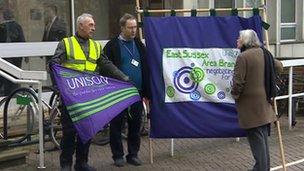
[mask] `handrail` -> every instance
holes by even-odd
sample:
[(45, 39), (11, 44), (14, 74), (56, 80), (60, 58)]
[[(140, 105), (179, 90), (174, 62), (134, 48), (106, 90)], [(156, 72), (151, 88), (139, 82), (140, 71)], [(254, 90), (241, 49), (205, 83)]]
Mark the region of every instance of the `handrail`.
[(293, 129), (292, 128), (292, 98), (295, 97), (299, 97), (304, 96), (304, 92), (298, 93), (292, 93), (293, 91), (293, 67), (298, 66), (303, 66), (304, 64), (304, 59), (296, 59), (292, 60), (285, 60), (281, 61), (283, 65), (283, 67), (289, 67), (289, 75), (288, 90), (288, 94), (286, 95), (277, 96), (274, 100), (280, 100), (289, 98), (288, 99), (288, 116), (289, 130)]
[[(58, 44), (58, 42), (25, 42), (23, 43), (19, 42), (17, 43), (0, 43), (0, 57), (4, 58), (23, 57), (35, 57), (50, 56), (54, 55), (55, 50)], [(109, 40), (98, 40), (97, 43), (98, 41), (101, 45), (105, 45), (108, 41)]]
[[(0, 75), (9, 80), (15, 83), (21, 84), (19, 83), (37, 84), (38, 88), (38, 101), (39, 127), (39, 164), (38, 168), (42, 168), (41, 169), (45, 168), (44, 159), (44, 150), (43, 143), (44, 145), (43, 138), (43, 127), (42, 98), (41, 96), (42, 92), (42, 85), (41, 80), (46, 80), (47, 78), (47, 73), (44, 71), (25, 71), (13, 65), (1, 58), (0, 59)], [(32, 80), (30, 76), (34, 77)]]
[[(9, 62), (1, 58), (0, 59), (0, 69), (4, 71), (17, 78), (22, 79), (39, 80), (47, 80), (47, 73), (44, 71), (27, 71), (23, 70), (18, 67), (17, 67)], [(14, 82), (13, 79), (12, 81)]]
[(283, 60), (281, 61), (283, 65), (283, 67), (299, 66), (300, 66), (304, 65), (304, 59), (293, 59), (291, 60)]
[(29, 42), (23, 43), (17, 42), (19, 43), (1, 43), (0, 48), (0, 57), (4, 58), (11, 57), (19, 57), (38, 56), (48, 56), (53, 55), (57, 46), (58, 42)]

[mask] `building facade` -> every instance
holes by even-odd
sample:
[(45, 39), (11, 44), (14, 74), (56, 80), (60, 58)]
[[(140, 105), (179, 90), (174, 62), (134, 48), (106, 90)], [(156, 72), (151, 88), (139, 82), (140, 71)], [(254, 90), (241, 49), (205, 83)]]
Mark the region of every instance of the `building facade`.
[[(94, 15), (96, 23), (96, 32), (94, 39), (105, 42), (119, 33), (118, 20), (125, 13), (137, 14), (135, 12), (136, 0), (45, 0), (0, 0), (0, 23), (5, 22), (6, 18), (2, 14), (9, 11), (13, 17), (21, 26), (23, 30), (26, 42), (30, 45), (34, 42), (42, 42), (45, 31), (49, 31), (50, 27), (54, 21), (49, 17), (49, 13), (47, 9), (49, 6), (53, 6), (53, 14), (61, 18), (65, 23), (64, 27), (68, 36), (72, 35), (75, 30), (76, 17), (85, 12)], [(267, 22), (271, 25), (268, 31), (271, 51), (278, 57), (304, 57), (304, 5), (303, 0), (266, 0), (267, 18)], [(264, 0), (139, 0), (141, 9), (173, 9), (224, 8), (232, 8), (259, 7), (263, 4)], [(24, 69), (33, 70), (43, 70), (45, 62), (40, 58), (30, 58), (30, 62), (22, 64)], [(7, 42), (0, 43), (0, 57), (2, 52), (7, 51), (6, 46)], [(239, 12), (238, 16), (250, 17), (253, 13), (251, 12)], [(49, 46), (54, 48), (54, 43), (46, 41), (43, 47), (47, 50)], [(230, 15), (229, 11), (225, 12), (217, 12), (218, 16)], [(198, 16), (209, 16), (207, 12), (200, 12)], [(164, 16), (170, 14), (152, 14), (156, 16)], [(189, 16), (189, 13), (178, 14), (179, 15)], [(14, 52), (5, 52), (12, 53), (12, 57)]]

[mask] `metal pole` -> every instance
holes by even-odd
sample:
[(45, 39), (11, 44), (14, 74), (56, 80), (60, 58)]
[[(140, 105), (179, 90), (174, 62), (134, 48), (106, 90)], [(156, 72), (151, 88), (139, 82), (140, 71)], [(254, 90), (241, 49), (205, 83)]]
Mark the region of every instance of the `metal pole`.
[(73, 31), (72, 35), (75, 34), (76, 30), (75, 27), (75, 11), (74, 0), (72, 0), (70, 1), (71, 5), (71, 17), (72, 29), (72, 33)]
[(277, 11), (276, 12), (276, 52), (275, 50), (276, 54), (276, 57), (280, 57), (281, 55), (281, 48), (280, 44), (281, 38), (281, 0), (277, 0), (276, 7)]
[(153, 143), (151, 138), (149, 138), (149, 144), (150, 158), (150, 164), (153, 164)]
[(293, 86), (292, 88), (293, 84), (292, 86), (293, 78), (293, 69), (292, 65), (289, 69), (289, 80), (288, 93), (289, 97), (288, 100), (289, 98), (288, 108), (288, 112), (289, 126), (289, 130), (293, 129), (292, 128), (292, 98)]
[[(147, 12), (152, 13), (170, 13), (171, 11), (171, 9), (158, 9), (156, 10), (147, 10)], [(175, 9), (175, 12), (180, 13), (187, 12), (191, 12), (192, 9)], [(217, 11), (231, 11), (231, 8), (216, 8), (218, 9), (214, 9)], [(240, 11), (252, 11), (253, 8), (237, 8), (239, 12)], [(208, 8), (204, 8), (206, 9), (196, 9), (197, 12), (208, 12), (211, 10)], [(139, 13), (143, 13), (144, 11), (145, 10), (138, 9), (137, 12)], [(260, 10), (264, 10), (264, 8), (257, 8)]]
[(175, 156), (174, 155), (174, 139), (171, 139), (171, 157)]
[(42, 169), (46, 168), (44, 162), (44, 150), (43, 143), (44, 145), (43, 132), (43, 120), (42, 103), (42, 84), (39, 80), (38, 85), (38, 105), (39, 111), (38, 109), (39, 119), (39, 164), (38, 168), (41, 169)]
[(209, 7), (210, 9), (214, 9), (215, 5), (214, 0), (209, 0)]

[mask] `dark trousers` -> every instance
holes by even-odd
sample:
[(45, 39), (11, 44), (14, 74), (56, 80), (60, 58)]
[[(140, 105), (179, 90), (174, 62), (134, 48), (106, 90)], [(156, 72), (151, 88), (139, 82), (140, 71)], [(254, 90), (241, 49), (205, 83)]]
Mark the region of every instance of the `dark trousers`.
[(120, 158), (122, 158), (124, 155), (123, 149), (122, 138), (121, 134), (123, 125), (124, 118), (127, 117), (128, 127), (128, 141), (127, 139), (128, 147), (128, 153), (127, 158), (137, 157), (138, 152), (140, 147), (140, 130), (141, 122), (142, 118), (141, 117), (143, 109), (143, 106), (141, 101), (135, 103), (129, 107), (129, 113), (127, 108), (126, 110), (125, 110), (113, 119), (110, 123), (110, 142), (111, 150), (113, 155), (112, 157), (114, 160)]
[(269, 171), (270, 169), (270, 160), (268, 144), (269, 126), (269, 124), (258, 127), (249, 129), (246, 130), (247, 134), (248, 142), (249, 140), (250, 147), (256, 163), (255, 164), (253, 170), (256, 171)]
[[(0, 76), (0, 86), (1, 96), (7, 96), (13, 91), (19, 87), (19, 85), (12, 82), (3, 77)], [(16, 66), (20, 68), (21, 68), (22, 60), (22, 58), (6, 58), (4, 59)]]
[(60, 164), (61, 166), (72, 165), (73, 161), (73, 155), (76, 148), (76, 164), (88, 163), (88, 158), (90, 143), (90, 141), (85, 144), (82, 143), (80, 138), (77, 134), (72, 122), (67, 112), (67, 110), (65, 106), (60, 106), (61, 114), (61, 120), (63, 136), (62, 137), (60, 147), (61, 145)]

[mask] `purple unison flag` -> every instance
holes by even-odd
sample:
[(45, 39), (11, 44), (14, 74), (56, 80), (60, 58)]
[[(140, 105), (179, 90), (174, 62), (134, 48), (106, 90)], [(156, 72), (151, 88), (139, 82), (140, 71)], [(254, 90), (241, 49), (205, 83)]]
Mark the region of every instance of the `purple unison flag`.
[(67, 109), (69, 115), (83, 143), (87, 142), (89, 140), (109, 122), (122, 111), (132, 104), (140, 100), (139, 94), (136, 88), (129, 83), (106, 77), (96, 74), (82, 72), (66, 68), (57, 64), (53, 64), (51, 67), (55, 82), (60, 92), (61, 98)]

